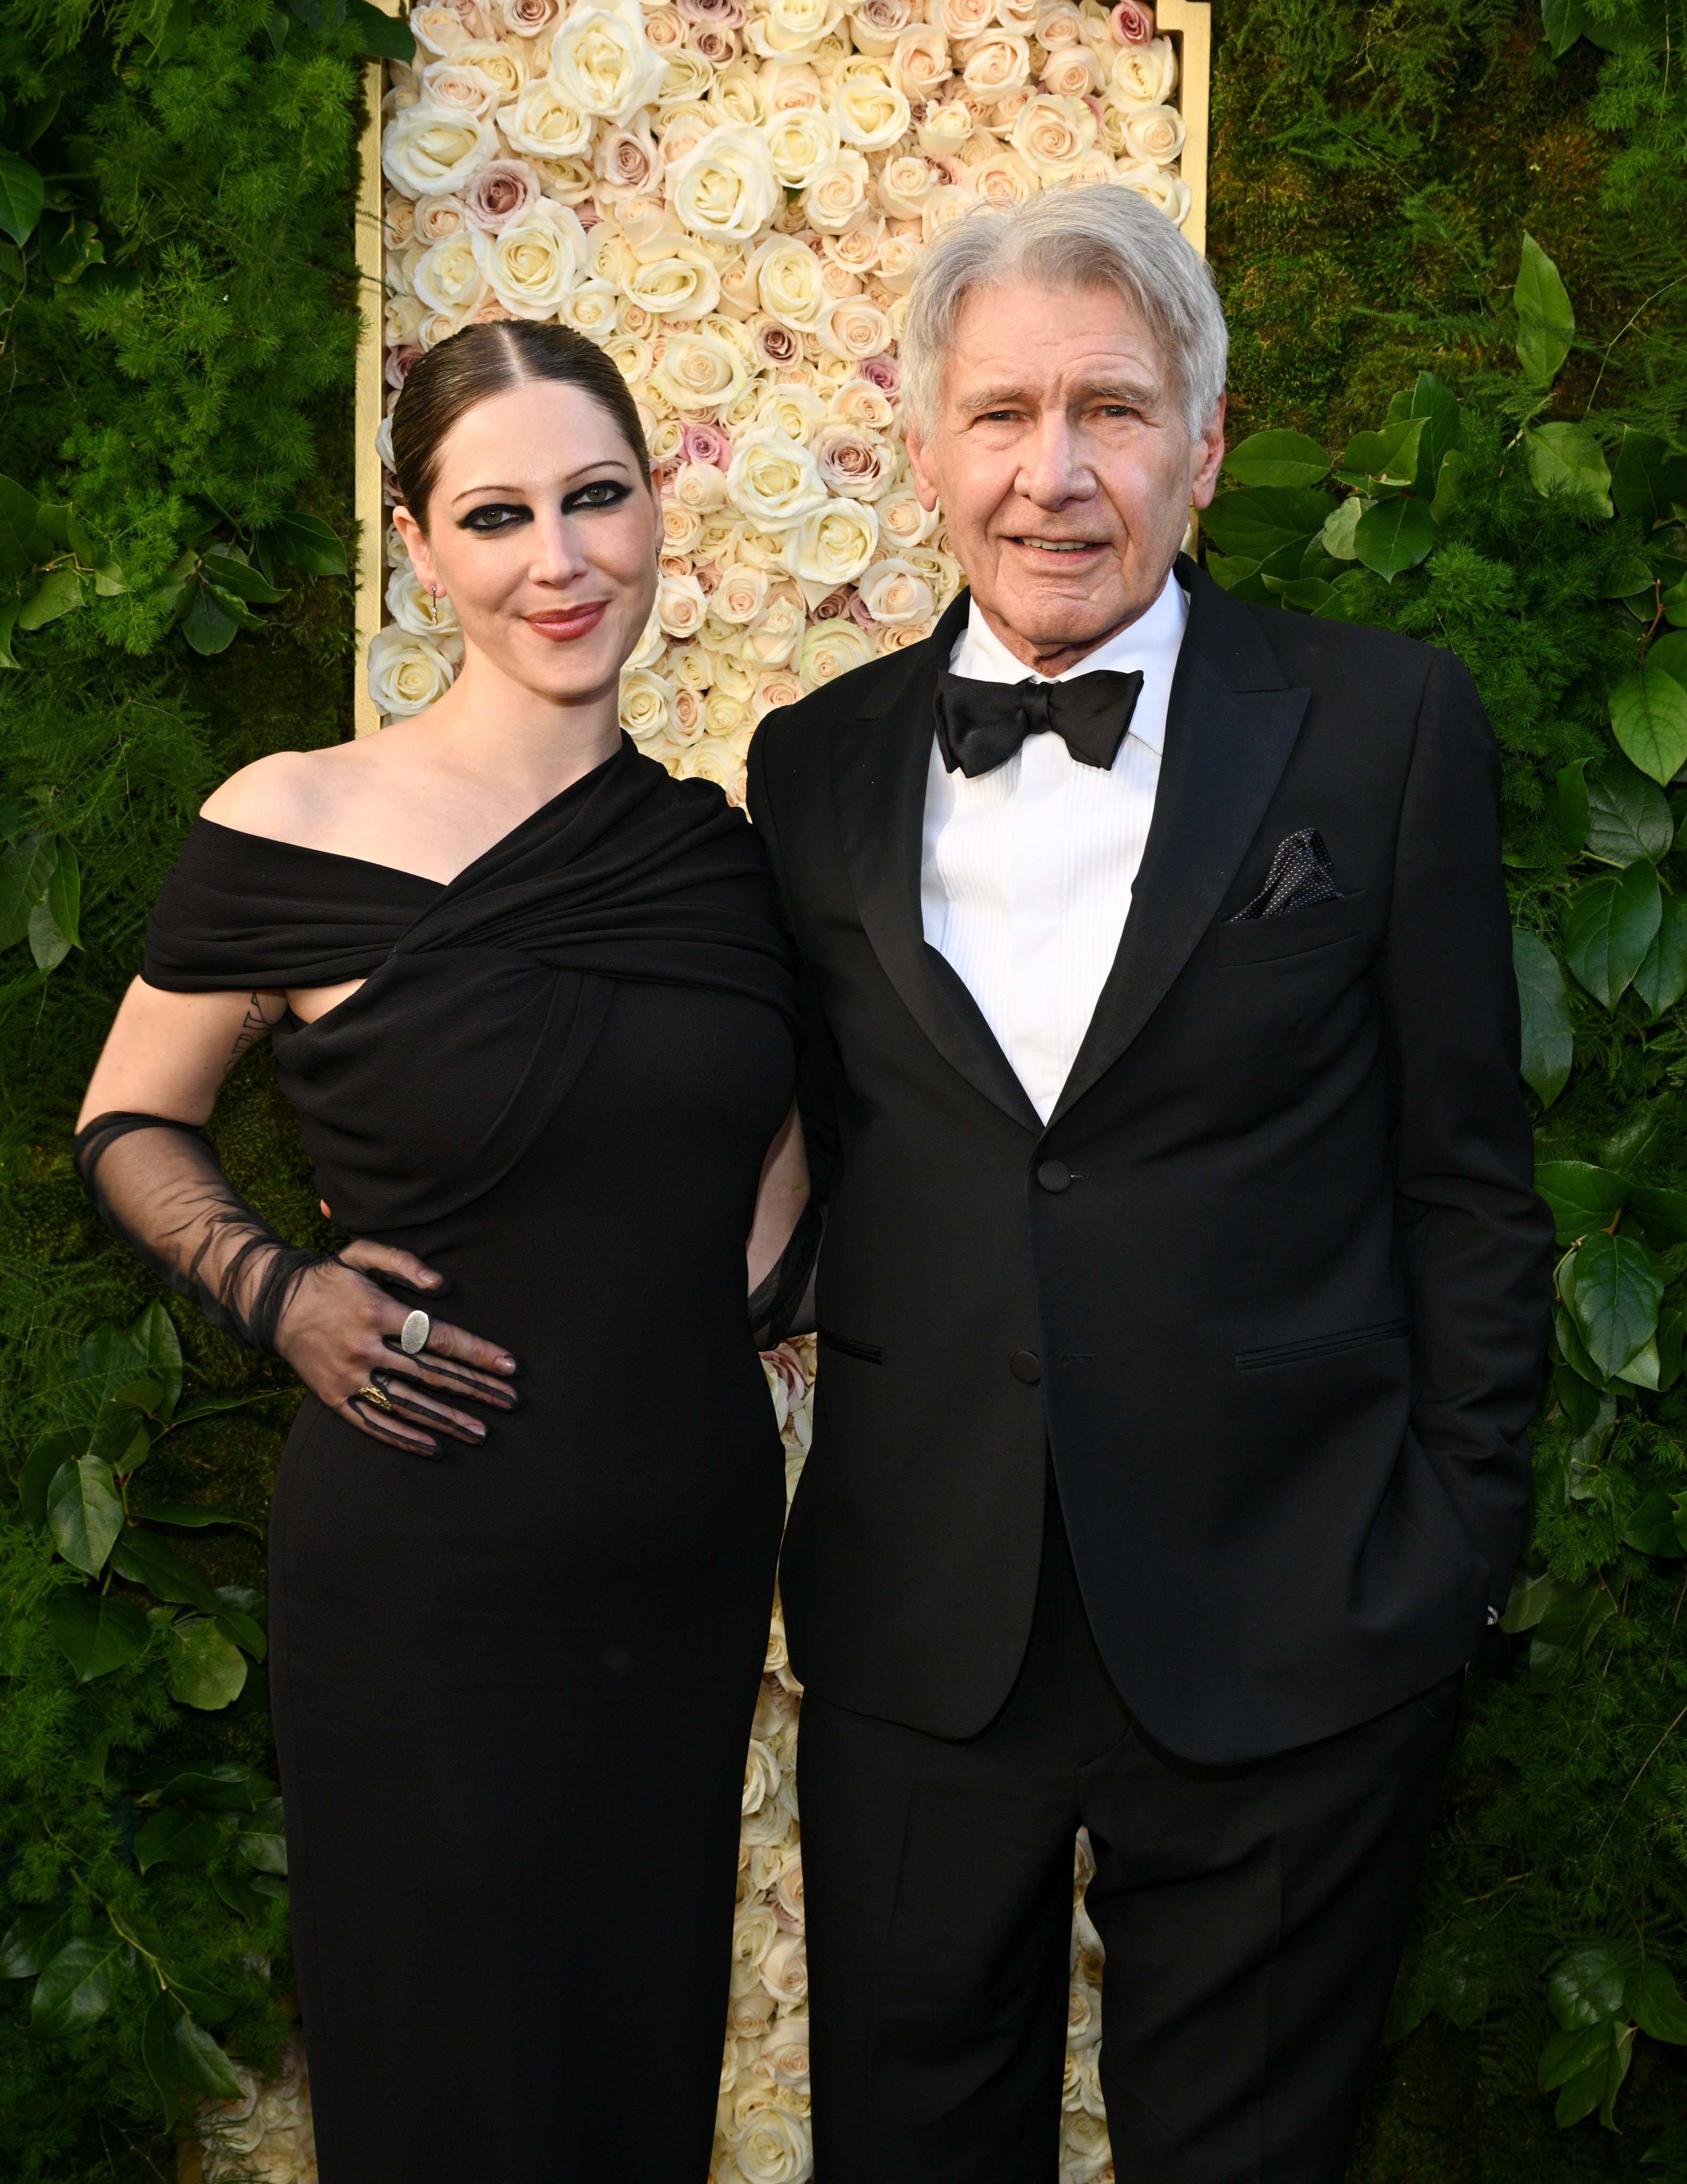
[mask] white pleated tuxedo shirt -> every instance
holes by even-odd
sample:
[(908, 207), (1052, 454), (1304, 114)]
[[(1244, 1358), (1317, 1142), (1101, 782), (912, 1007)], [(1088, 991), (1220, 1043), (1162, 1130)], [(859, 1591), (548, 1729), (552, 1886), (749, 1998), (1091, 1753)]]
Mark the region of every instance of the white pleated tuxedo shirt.
[(1187, 596), (1171, 574), (1155, 602), (1136, 622), (1057, 677), (1035, 677), (990, 630), (976, 604), (948, 662), (955, 674), (986, 682), (1066, 681), (1098, 670), (1143, 672), (1144, 682), (1127, 733), (1109, 772), (1076, 761), (1058, 734), (1032, 734), (1009, 762), (972, 780), (947, 770), (934, 737), (928, 772), (920, 874), (923, 934), (965, 983), (1041, 1117), (1049, 1120), (1075, 1060), (1118, 949), (1154, 811), (1172, 681), (1188, 616)]

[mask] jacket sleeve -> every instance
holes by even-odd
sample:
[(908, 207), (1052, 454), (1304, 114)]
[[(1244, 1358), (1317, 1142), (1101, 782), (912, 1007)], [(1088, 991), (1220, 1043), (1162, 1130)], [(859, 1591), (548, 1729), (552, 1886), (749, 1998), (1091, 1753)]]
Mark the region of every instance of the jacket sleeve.
[(748, 762), (748, 809), (765, 846), (779, 899), (781, 912), (797, 964), (802, 1042), (797, 1099), (803, 1122), (812, 1196), (821, 1206), (827, 1201), (837, 1162), (838, 1137), (836, 1109), (838, 1065), (836, 1047), (824, 1017), (813, 972), (801, 949), (799, 918), (774, 805), (780, 800), (774, 784), (788, 786), (788, 768), (780, 766), (775, 750), (781, 734), (770, 718), (751, 742)]
[(1500, 859), (1498, 747), (1471, 677), (1453, 654), (1437, 652), (1426, 680), (1403, 800), (1389, 919), (1380, 966), (1394, 1103), (1392, 1156), (1396, 1217), (1412, 1328), (1413, 1429), (1489, 1571), (1489, 1605), (1502, 1607), (1527, 1526), (1530, 1495), (1529, 1420), (1540, 1396), (1550, 1313), (1552, 1223), (1533, 1185), (1533, 1133), (1521, 1084), (1519, 1009)]

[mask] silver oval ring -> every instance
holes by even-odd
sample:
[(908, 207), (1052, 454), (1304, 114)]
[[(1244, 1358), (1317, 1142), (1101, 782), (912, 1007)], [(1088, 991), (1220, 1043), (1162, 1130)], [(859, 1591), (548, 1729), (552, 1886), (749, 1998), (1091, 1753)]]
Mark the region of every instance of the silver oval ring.
[(431, 1333), (431, 1318), (427, 1312), (419, 1308), (411, 1311), (403, 1323), (399, 1336), (399, 1346), (404, 1355), (415, 1357), (425, 1348)]

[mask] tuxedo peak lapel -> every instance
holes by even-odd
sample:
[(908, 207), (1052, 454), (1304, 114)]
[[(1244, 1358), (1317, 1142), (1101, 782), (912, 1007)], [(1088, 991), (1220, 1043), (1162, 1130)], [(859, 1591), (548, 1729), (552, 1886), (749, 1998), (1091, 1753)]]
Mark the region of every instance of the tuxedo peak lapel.
[(1138, 1036), (1212, 921), (1261, 822), (1294, 744), (1311, 692), (1289, 687), (1254, 616), (1202, 571), (1179, 564), (1190, 595), (1190, 611), (1171, 694), (1161, 769), (1150, 827), (1116, 957), (1050, 1123), (1056, 1122), (1092, 1088)]
[[(843, 848), (864, 930), (887, 977), (932, 1044), (973, 1087), (1033, 1134), (1042, 1131), (1040, 1118), (963, 981), (924, 938), (919, 881), (926, 791), (934, 731), (933, 698), (938, 675), (968, 615), (965, 592), (949, 608), (929, 638), (905, 654), (906, 674), (881, 677), (860, 710), (851, 715), (841, 703), (832, 731), (833, 790)], [(840, 700), (848, 695), (848, 677), (837, 686)]]

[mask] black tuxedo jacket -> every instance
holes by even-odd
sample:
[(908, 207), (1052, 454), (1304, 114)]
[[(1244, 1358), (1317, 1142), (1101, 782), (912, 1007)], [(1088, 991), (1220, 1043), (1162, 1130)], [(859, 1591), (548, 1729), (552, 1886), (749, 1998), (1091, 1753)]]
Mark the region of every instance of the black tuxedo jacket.
[[(1377, 1714), (1456, 1669), (1505, 1596), (1529, 1507), (1528, 1420), (1540, 1392), (1552, 1226), (1532, 1186), (1532, 1135), (1518, 1077), (1518, 1013), (1499, 852), (1496, 745), (1470, 678), (1454, 655), (1377, 630), (1244, 605), (1181, 560), (1192, 607), (1173, 684), (1155, 809), (1121, 947), (1069, 1079), (1045, 1128), (959, 977), (922, 938), (917, 877), (936, 681), (968, 609), (964, 593), (926, 643), (855, 671), (764, 721), (751, 749), (749, 793), (810, 987), (804, 1113), (828, 1224), (818, 1284), (821, 1363), (813, 1443), (787, 1530), (781, 1580), (794, 1669), (827, 1701), (957, 1739), (984, 1728), (1013, 1684), (1032, 1622), (1050, 1454), (1093, 1631), (1123, 1697), (1153, 1738), (1194, 1761), (1230, 1763), (1324, 1737)], [(1342, 899), (1239, 923), (1284, 837), (1308, 826), (1322, 834)]]

